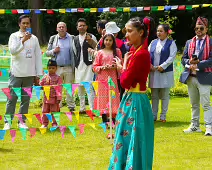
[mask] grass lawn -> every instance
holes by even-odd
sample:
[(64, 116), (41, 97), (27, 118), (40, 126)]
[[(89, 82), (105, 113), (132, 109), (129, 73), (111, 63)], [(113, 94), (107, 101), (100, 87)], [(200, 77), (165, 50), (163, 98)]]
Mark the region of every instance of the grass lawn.
[[(102, 128), (97, 125), (95, 130), (89, 126), (85, 126), (85, 133), (80, 136), (78, 127), (77, 132), (77, 136), (75, 139), (69, 130), (66, 131), (64, 140), (63, 138), (62, 140), (60, 131), (52, 132), (48, 130), (46, 134), (41, 135), (38, 129), (35, 138), (30, 138), (29, 133), (28, 132), (27, 140), (23, 140), (19, 131), (17, 131), (17, 136), (14, 143), (11, 142), (10, 132), (7, 132), (4, 140), (0, 142), (0, 169), (3, 170), (29, 169), (31, 170), (42, 169), (46, 170), (50, 169), (61, 170), (106, 170), (108, 166), (112, 148), (110, 141), (106, 139), (107, 133), (104, 133)], [(188, 126), (190, 121), (190, 106), (188, 98), (172, 98), (170, 102), (169, 112), (167, 118), (167, 123), (155, 122), (155, 137), (154, 170), (212, 170), (212, 137), (205, 137), (204, 133), (196, 134), (183, 134), (182, 130)], [(75, 116), (73, 116), (73, 122), (69, 121), (65, 114), (61, 114), (61, 125), (78, 125)], [(83, 115), (80, 115), (80, 123), (92, 123), (91, 119)], [(34, 108), (31, 105), (29, 113), (41, 113), (41, 109)], [(33, 124), (29, 127), (40, 127), (39, 122), (33, 116)], [(0, 105), (0, 115), (3, 115), (5, 111), (5, 102)], [(203, 115), (201, 115), (201, 129), (205, 130), (203, 123)], [(101, 123), (101, 118), (95, 118), (94, 122), (97, 124)], [(16, 117), (12, 126), (17, 129), (16, 125), (17, 119)], [(3, 121), (0, 121), (0, 129), (3, 129)], [(61, 109), (65, 112), (68, 111), (66, 107)]]

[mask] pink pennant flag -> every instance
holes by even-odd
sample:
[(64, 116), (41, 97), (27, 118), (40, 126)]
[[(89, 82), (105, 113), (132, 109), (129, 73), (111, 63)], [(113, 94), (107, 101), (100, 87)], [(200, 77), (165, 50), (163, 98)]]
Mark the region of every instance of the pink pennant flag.
[(67, 117), (69, 118), (70, 122), (72, 122), (72, 112), (66, 112)]
[(13, 144), (16, 137), (16, 130), (10, 130), (10, 132), (12, 139)]
[(94, 121), (94, 119), (93, 114), (91, 110), (86, 110), (87, 115)]
[(7, 96), (10, 101), (12, 98), (12, 96), (10, 94), (10, 88), (2, 88), (3, 93)]
[(84, 132), (84, 130), (85, 124), (80, 124), (78, 125), (80, 128), (80, 134), (83, 134)]
[(40, 123), (41, 125), (42, 123), (42, 122), (40, 114), (34, 114), (37, 119)]
[(73, 96), (75, 91), (79, 86), (79, 84), (72, 84), (72, 94)]
[(29, 130), (31, 135), (30, 136), (32, 139), (36, 134), (36, 128), (30, 128)]
[(66, 130), (66, 126), (60, 126), (59, 128), (62, 134), (62, 138), (64, 138), (64, 134)]
[(0, 114), (0, 120), (2, 120), (2, 116)]
[(108, 83), (107, 81), (100, 81), (100, 83), (102, 83), (106, 88), (107, 90), (109, 88)]
[(62, 96), (62, 86), (53, 86), (55, 90), (57, 96)]
[(23, 88), (24, 91), (28, 94), (31, 99), (32, 97), (32, 91), (31, 87), (26, 87), (28, 88)]
[(22, 118), (22, 114), (15, 114), (16, 118), (17, 116), (18, 118), (20, 122), (20, 123), (24, 123)]

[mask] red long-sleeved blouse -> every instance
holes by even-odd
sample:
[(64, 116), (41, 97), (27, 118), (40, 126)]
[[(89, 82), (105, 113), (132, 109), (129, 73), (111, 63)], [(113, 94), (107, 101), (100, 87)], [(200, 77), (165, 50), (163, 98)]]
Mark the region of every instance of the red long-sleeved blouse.
[(134, 54), (130, 59), (128, 67), (122, 74), (120, 78), (121, 86), (126, 89), (130, 89), (130, 87), (131, 87), (135, 88), (138, 82), (140, 85), (140, 89), (141, 91), (145, 91), (146, 89), (146, 84), (149, 72), (150, 72), (150, 68), (151, 64), (150, 60), (150, 55), (146, 47), (144, 45), (141, 49), (136, 52), (137, 48), (136, 50), (133, 46), (130, 51)]

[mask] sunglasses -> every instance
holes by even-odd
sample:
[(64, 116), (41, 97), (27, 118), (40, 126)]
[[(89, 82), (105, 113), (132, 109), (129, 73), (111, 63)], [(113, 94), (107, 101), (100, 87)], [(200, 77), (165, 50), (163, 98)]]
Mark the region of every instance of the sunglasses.
[(197, 27), (193, 30), (197, 31), (198, 30), (203, 31), (204, 29), (204, 27)]

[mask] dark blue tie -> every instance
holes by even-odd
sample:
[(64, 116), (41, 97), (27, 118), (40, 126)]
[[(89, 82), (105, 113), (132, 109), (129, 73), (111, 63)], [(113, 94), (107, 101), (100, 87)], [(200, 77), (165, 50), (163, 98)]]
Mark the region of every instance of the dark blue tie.
[(200, 51), (200, 48), (202, 39), (201, 39), (199, 40), (198, 41), (197, 46), (197, 50)]

